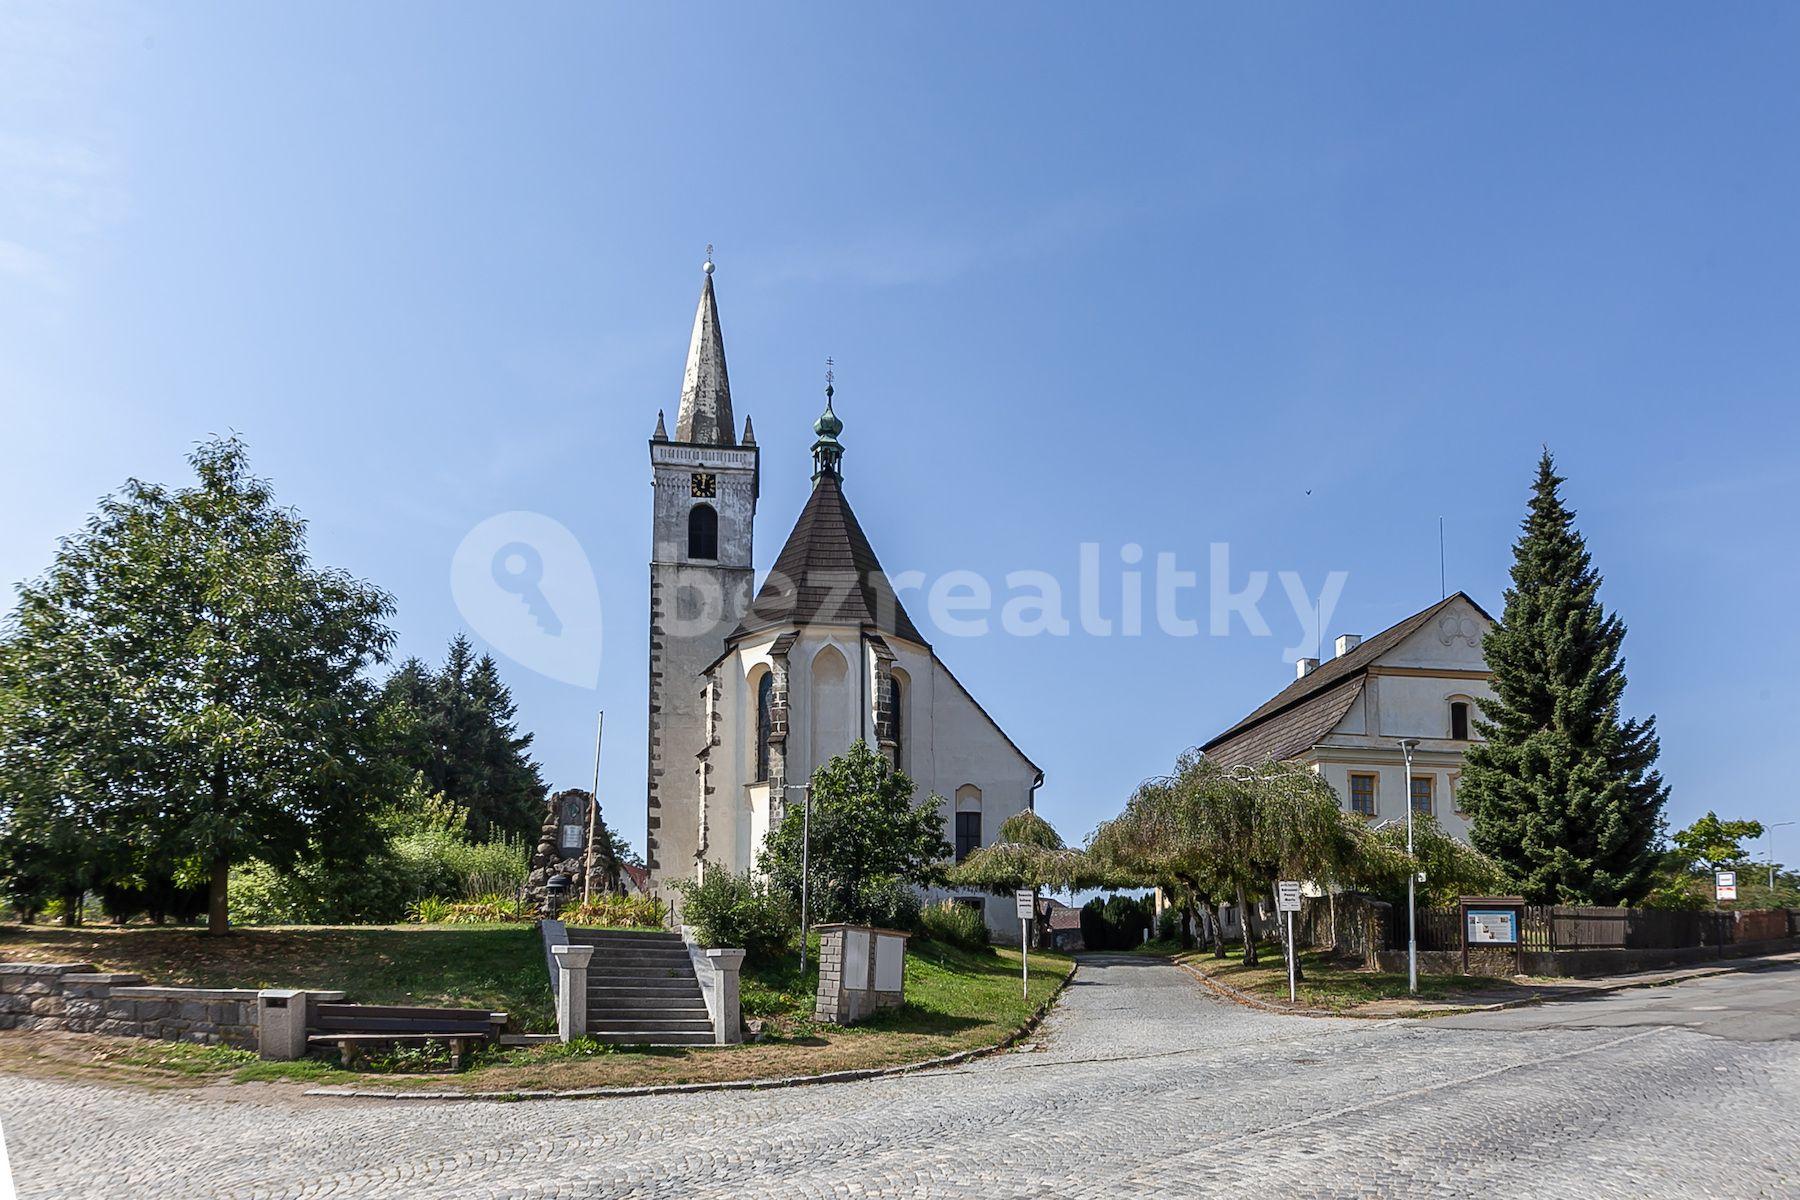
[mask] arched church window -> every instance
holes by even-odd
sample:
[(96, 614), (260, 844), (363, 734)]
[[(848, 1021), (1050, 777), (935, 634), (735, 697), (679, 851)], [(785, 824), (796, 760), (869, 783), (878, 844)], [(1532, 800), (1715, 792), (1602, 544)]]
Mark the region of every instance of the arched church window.
[(688, 558), (692, 560), (716, 560), (718, 556), (718, 519), (716, 510), (708, 504), (696, 504), (690, 510), (688, 516)]
[(755, 781), (760, 782), (769, 781), (771, 768), (770, 745), (772, 724), (773, 672), (762, 674), (757, 686), (757, 705), (755, 763)]
[(904, 769), (905, 711), (904, 707), (905, 689), (903, 680), (896, 674), (889, 677), (887, 685), (887, 698), (893, 753), (893, 762), (896, 769)]
[(1455, 740), (1469, 740), (1469, 705), (1467, 701), (1455, 700), (1450, 703), (1449, 709), (1450, 715), (1450, 737)]

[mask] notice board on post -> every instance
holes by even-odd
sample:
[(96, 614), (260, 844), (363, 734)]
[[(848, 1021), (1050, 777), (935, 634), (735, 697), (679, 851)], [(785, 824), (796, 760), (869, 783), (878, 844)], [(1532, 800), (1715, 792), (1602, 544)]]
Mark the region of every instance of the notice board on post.
[(1459, 899), (1462, 933), (1463, 974), (1470, 973), (1470, 947), (1511, 948), (1515, 954), (1515, 971), (1523, 974), (1523, 931), (1525, 900), (1518, 896), (1466, 896)]

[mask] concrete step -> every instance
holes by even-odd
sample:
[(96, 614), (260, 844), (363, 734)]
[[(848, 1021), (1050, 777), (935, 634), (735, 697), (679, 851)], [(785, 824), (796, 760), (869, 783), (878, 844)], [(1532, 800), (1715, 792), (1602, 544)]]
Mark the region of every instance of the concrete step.
[(697, 991), (678, 993), (660, 993), (637, 991), (591, 993), (586, 996), (590, 1010), (601, 1008), (626, 1008), (660, 1010), (693, 1007), (705, 1007), (704, 995)]
[(713, 1027), (709, 1019), (630, 1019), (618, 1018), (608, 1014), (604, 1019), (597, 1023), (600, 1031), (614, 1033), (636, 1033), (642, 1035), (658, 1033), (711, 1033)]
[(602, 1030), (592, 1031), (587, 1035), (597, 1041), (608, 1044), (665, 1046), (680, 1045), (713, 1045), (715, 1040), (712, 1032), (662, 1032), (652, 1033), (637, 1031), (620, 1031)]
[(628, 1006), (589, 1006), (589, 1026), (617, 1027), (622, 1023), (666, 1024), (673, 1022), (703, 1022), (710, 1028), (710, 1018), (704, 1002), (696, 1005), (671, 1008)]
[(602, 944), (591, 947), (594, 951), (590, 963), (609, 962), (692, 962), (688, 952), (682, 947), (664, 948), (641, 948)]
[(691, 977), (685, 978), (647, 978), (639, 976), (631, 976), (604, 980), (589, 979), (587, 989), (590, 996), (598, 993), (631, 995), (675, 995), (700, 994), (699, 984)]
[(671, 931), (638, 931), (597, 928), (567, 927), (566, 931), (572, 942), (578, 941), (582, 944), (593, 944), (601, 942), (612, 944), (633, 944), (646, 946), (669, 945), (681, 946), (685, 943), (679, 933)]

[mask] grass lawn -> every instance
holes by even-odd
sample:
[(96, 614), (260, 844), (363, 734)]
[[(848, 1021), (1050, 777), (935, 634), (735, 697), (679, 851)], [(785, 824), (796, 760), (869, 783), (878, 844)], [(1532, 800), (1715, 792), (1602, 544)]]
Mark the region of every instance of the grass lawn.
[(104, 970), (136, 972), (158, 986), (332, 989), (346, 991), (352, 1002), (486, 1008), (511, 1014), (515, 1029), (554, 1030), (555, 1020), (539, 934), (532, 925), (507, 925), (295, 927), (241, 927), (225, 938), (210, 938), (196, 928), (0, 926), (0, 961), (92, 962)]
[[(751, 965), (742, 980), (745, 1014), (765, 1024), (764, 1040), (736, 1047), (614, 1047), (588, 1043), (496, 1050), (459, 1075), (406, 1073), (423, 1065), (397, 1054), (382, 1073), (349, 1074), (323, 1062), (260, 1063), (244, 1052), (157, 1042), (70, 1035), (0, 1035), (0, 1067), (37, 1073), (100, 1072), (111, 1078), (169, 1086), (276, 1080), (414, 1089), (429, 1087), (497, 1092), (769, 1078), (903, 1064), (996, 1043), (1009, 1035), (1052, 995), (1074, 966), (1069, 956), (1032, 952), (1030, 998), (1022, 997), (1017, 950), (967, 951), (918, 938), (910, 944), (906, 962), (906, 1004), (851, 1028), (816, 1024), (810, 1018), (817, 971), (816, 938), (805, 977), (794, 962)], [(248, 929), (215, 941), (190, 930), (19, 927), (0, 928), (0, 960), (92, 961), (106, 969), (138, 971), (152, 983), (197, 986), (299, 986), (342, 988), (356, 1001), (485, 1005), (517, 1014), (532, 1012), (554, 1027), (537, 931), (532, 927), (373, 927)]]
[[(1371, 971), (1351, 967), (1311, 952), (1302, 952), (1300, 960), (1304, 976), (1296, 989), (1301, 1006), (1342, 1011), (1379, 1001), (1409, 999), (1406, 973)], [(1234, 948), (1231, 958), (1217, 959), (1207, 950), (1173, 951), (1172, 958), (1237, 989), (1268, 1000), (1286, 1003), (1288, 995), (1286, 961), (1278, 942), (1259, 946), (1260, 961), (1255, 968), (1246, 968)], [(1430, 1002), (1453, 1002), (1471, 993), (1506, 986), (1509, 981), (1483, 976), (1420, 974), (1417, 999)]]

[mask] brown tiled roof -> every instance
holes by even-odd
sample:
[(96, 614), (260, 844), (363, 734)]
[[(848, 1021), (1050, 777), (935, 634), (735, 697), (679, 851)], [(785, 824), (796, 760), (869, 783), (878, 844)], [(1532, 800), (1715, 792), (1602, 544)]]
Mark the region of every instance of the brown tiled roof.
[(1225, 741), (1209, 743), (1204, 749), (1207, 757), (1227, 766), (1289, 760), (1304, 752), (1337, 725), (1362, 692), (1366, 675), (1357, 675), (1324, 692), (1308, 698), (1280, 716), (1257, 723)]
[(821, 474), (794, 528), (751, 607), (728, 641), (757, 631), (785, 625), (836, 624), (878, 630), (924, 646), (925, 641), (898, 600), (868, 540), (850, 508), (836, 474)]
[(1048, 926), (1052, 931), (1079, 930), (1081, 910), (1052, 900), (1047, 902), (1048, 908)]
[(1459, 591), (1368, 639), (1346, 654), (1330, 660), (1292, 683), (1240, 721), (1202, 745), (1202, 752), (1229, 765), (1254, 761), (1291, 758), (1313, 744), (1336, 724), (1358, 696), (1370, 665), (1419, 630), (1455, 601), (1465, 601), (1484, 617), (1493, 620), (1468, 594)]
[(649, 895), (649, 873), (647, 868), (633, 864), (621, 862), (620, 866), (622, 874), (626, 876), (631, 886), (640, 894)]

